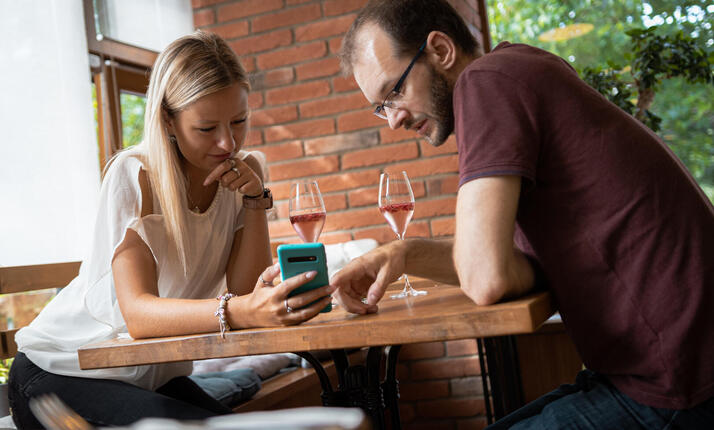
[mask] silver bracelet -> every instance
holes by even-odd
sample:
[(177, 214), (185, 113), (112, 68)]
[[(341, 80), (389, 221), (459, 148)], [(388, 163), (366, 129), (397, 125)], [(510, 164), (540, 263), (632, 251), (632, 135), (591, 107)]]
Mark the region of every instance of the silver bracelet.
[(236, 295), (231, 293), (227, 293), (218, 297), (215, 299), (219, 300), (219, 306), (214, 315), (218, 317), (221, 336), (223, 338), (225, 338), (225, 332), (231, 329), (226, 319), (226, 305), (228, 301)]

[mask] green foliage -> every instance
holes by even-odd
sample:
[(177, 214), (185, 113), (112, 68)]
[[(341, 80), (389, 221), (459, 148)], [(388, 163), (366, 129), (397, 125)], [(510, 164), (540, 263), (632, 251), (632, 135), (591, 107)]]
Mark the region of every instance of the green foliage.
[(583, 80), (618, 106), (630, 114), (634, 114), (636, 108), (635, 104), (631, 101), (634, 97), (631, 84), (622, 77), (623, 73), (620, 66), (613, 66), (606, 68), (600, 66), (596, 67), (587, 67), (583, 69), (582, 76)]
[[(635, 116), (639, 109), (632, 101), (636, 96), (633, 92), (633, 85), (627, 81), (626, 73), (622, 72), (620, 66), (614, 65), (610, 65), (610, 67), (605, 69), (601, 67), (585, 67), (581, 73), (582, 79), (616, 105), (631, 115)], [(643, 117), (639, 119), (646, 125), (656, 132), (661, 129), (661, 118), (649, 110), (645, 109)]]
[(661, 35), (656, 33), (659, 27), (651, 27), (647, 29), (633, 29), (625, 33), (632, 39), (633, 46), (632, 54), (634, 58), (632, 64), (633, 76), (641, 90), (652, 88), (656, 90), (662, 79), (681, 76), (691, 83), (713, 83), (713, 78), (711, 65), (708, 54), (698, 46), (697, 40), (685, 35), (681, 30), (672, 35)]
[(11, 359), (0, 360), (0, 384), (4, 384), (8, 382), (9, 372), (11, 366), (14, 359), (10, 358)]
[[(487, 10), (494, 45), (505, 40), (515, 43), (525, 43), (545, 49), (566, 59), (578, 70), (582, 77), (624, 110), (635, 115), (663, 138), (688, 168), (710, 199), (714, 202), (714, 86), (701, 83), (712, 83), (712, 74), (705, 74), (704, 59), (714, 65), (714, 4), (709, 0), (541, 0), (489, 0)], [(577, 23), (590, 23), (596, 26), (594, 30), (580, 37), (558, 42), (540, 41), (537, 37), (548, 30)], [(646, 87), (647, 91), (657, 91), (656, 98), (652, 101), (653, 92), (641, 97), (637, 79), (647, 83), (654, 82), (654, 87)], [(644, 101), (649, 97), (651, 104), (640, 110), (635, 104)], [(619, 66), (629, 64), (633, 72)], [(638, 57), (643, 59), (641, 64), (635, 62)], [(700, 83), (691, 85), (687, 80)], [(638, 70), (645, 74), (635, 75)]]
[(651, 27), (645, 30), (639, 29), (630, 30), (625, 33), (632, 39), (630, 55), (632, 59), (631, 73), (639, 96), (637, 107), (629, 100), (632, 96), (631, 85), (620, 70), (621, 66), (610, 63), (608, 70), (601, 67), (584, 67), (582, 74), (584, 80), (615, 104), (630, 114), (635, 116), (656, 132), (660, 131), (662, 119), (648, 108), (654, 100), (654, 94), (664, 79), (682, 77), (689, 83), (709, 84), (714, 82), (711, 63), (705, 51), (697, 45), (697, 41), (679, 31), (675, 33), (662, 35), (657, 33), (658, 27)]
[(143, 134), (144, 122), (144, 115), (146, 103), (146, 97), (122, 92), (120, 96), (122, 123), (123, 148), (127, 148), (141, 142)]

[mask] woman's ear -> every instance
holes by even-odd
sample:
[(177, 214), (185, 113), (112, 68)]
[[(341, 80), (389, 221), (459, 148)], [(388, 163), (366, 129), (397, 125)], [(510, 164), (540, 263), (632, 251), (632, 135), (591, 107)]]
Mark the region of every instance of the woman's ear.
[(162, 122), (166, 130), (169, 135), (175, 135), (174, 121), (173, 120), (163, 108), (161, 111)]
[(438, 31), (431, 31), (427, 37), (427, 41), (425, 51), (429, 60), (436, 69), (443, 72), (447, 72), (455, 65), (457, 55), (456, 46), (451, 38), (445, 33)]

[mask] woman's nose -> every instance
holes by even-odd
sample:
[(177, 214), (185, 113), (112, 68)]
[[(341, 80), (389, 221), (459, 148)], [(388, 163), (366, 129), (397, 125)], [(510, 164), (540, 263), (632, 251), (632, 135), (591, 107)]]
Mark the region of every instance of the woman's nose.
[(222, 128), (222, 131), (219, 137), (218, 146), (227, 152), (234, 152), (236, 145), (234, 137), (232, 131), (230, 127), (225, 127), (227, 128)]

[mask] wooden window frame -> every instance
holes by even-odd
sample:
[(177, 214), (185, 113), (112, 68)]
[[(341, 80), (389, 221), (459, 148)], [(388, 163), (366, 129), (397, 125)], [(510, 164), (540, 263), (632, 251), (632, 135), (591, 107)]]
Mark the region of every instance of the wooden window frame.
[(122, 91), (143, 95), (146, 93), (151, 69), (158, 55), (155, 51), (131, 45), (105, 37), (97, 38), (93, 0), (83, 0), (85, 23), (85, 29), (89, 54), (95, 56), (99, 61), (94, 61), (94, 65), (91, 69), (92, 79), (95, 85), (97, 102), (98, 139), (100, 160), (100, 167), (102, 171), (111, 157), (123, 148), (123, 142), (120, 97)]

